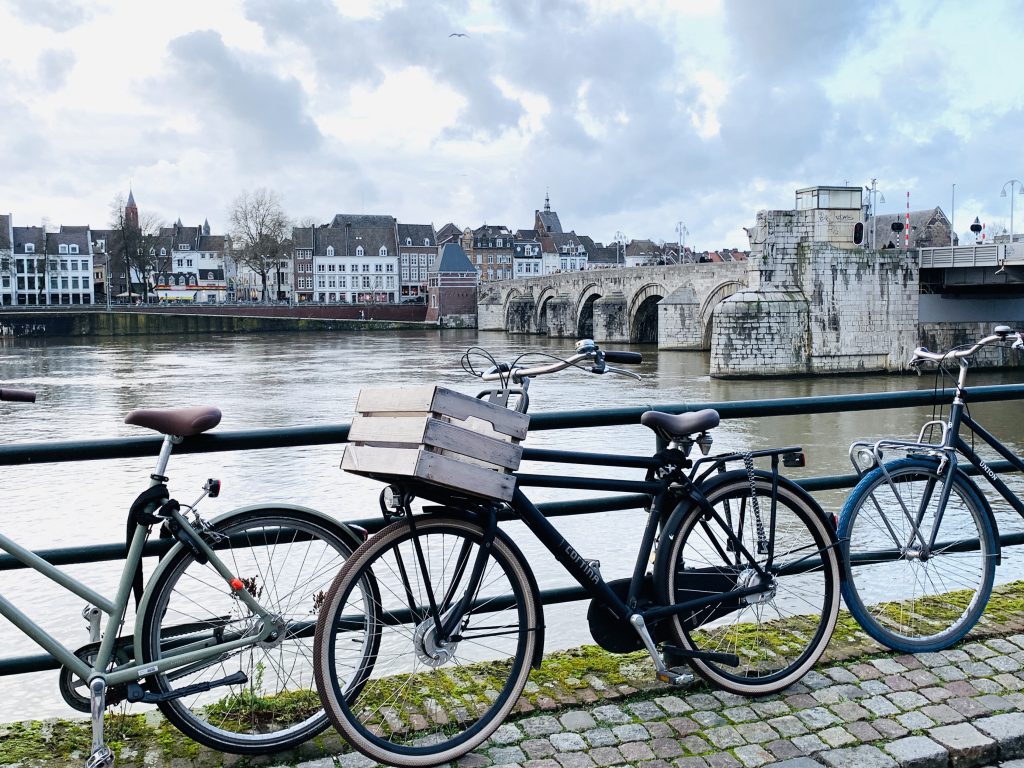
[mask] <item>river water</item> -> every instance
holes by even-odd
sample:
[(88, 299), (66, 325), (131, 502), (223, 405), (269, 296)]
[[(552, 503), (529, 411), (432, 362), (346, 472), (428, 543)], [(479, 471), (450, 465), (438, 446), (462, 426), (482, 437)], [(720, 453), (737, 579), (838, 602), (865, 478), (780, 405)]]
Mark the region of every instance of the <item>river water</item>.
[[(414, 332), (355, 334), (339, 333), (65, 340), (0, 340), (0, 385), (37, 391), (37, 404), (0, 403), (0, 423), (5, 444), (139, 436), (146, 431), (122, 423), (130, 409), (211, 404), (225, 413), (218, 431), (347, 423), (360, 387), (437, 383), (471, 394), (480, 387), (458, 365), (466, 347), (482, 346), (502, 361), (526, 352), (565, 354), (572, 348), (568, 341), (467, 331)], [(933, 387), (933, 376), (847, 376), (748, 381), (714, 381), (707, 376), (708, 360), (705, 353), (660, 352), (651, 346), (608, 345), (643, 352), (642, 381), (570, 370), (535, 381), (531, 389), (531, 412), (574, 409), (863, 393)], [(4, 533), (33, 549), (123, 541), (126, 509), (147, 483), (151, 458), (9, 467), (0, 470), (0, 515)], [(195, 499), (208, 476), (223, 480), (222, 496), (201, 505), (205, 518), (249, 503), (288, 502), (314, 507), (344, 520), (376, 516), (379, 483), (340, 472), (341, 445), (172, 457), (169, 472), (171, 493), (183, 501)], [(714, 451), (801, 444), (807, 453), (808, 467), (790, 471), (794, 477), (850, 473), (846, 450), (853, 439), (886, 435), (915, 436), (931, 408), (726, 421), (716, 430)], [(642, 515), (626, 510), (555, 521), (585, 557), (600, 559), (605, 578), (628, 576), (643, 524)], [(0, 573), (0, 591), (64, 643), (76, 648), (88, 640), (79, 600), (26, 570)], [(57, 693), (56, 671), (5, 678), (0, 682), (0, 721), (72, 714)], [(526, 446), (650, 454), (654, 437), (642, 426), (531, 433)], [(547, 649), (552, 650), (588, 642), (584, 604), (548, 609)], [(971, 412), (1009, 444), (1024, 443), (1024, 403), (976, 404)], [(507, 528), (530, 558), (542, 589), (570, 584), (558, 565), (522, 528), (510, 523)], [(70, 567), (68, 571), (105, 595), (115, 592), (118, 563)], [(37, 647), (0, 619), (0, 657), (39, 653)], [(1024, 371), (973, 372), (970, 384), (1020, 383)], [(1024, 575), (1024, 558), (1010, 550), (996, 576), (1001, 582)], [(1001, 501), (996, 507), (1001, 533), (1024, 529), (1021, 519)], [(826, 511), (839, 512), (845, 491), (816, 494)], [(529, 489), (534, 502), (568, 497), (552, 489)], [(525, 464), (524, 471), (546, 471), (542, 465)], [(620, 470), (620, 477), (638, 477), (637, 471)]]

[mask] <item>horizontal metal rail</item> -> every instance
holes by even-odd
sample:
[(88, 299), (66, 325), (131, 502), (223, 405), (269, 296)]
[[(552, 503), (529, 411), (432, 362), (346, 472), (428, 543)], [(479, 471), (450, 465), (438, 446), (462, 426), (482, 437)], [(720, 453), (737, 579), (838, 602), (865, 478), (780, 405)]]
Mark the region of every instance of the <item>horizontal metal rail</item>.
[[(531, 413), (530, 431), (555, 430), (638, 424), (641, 415), (650, 409), (679, 414), (713, 407), (723, 419), (730, 419), (902, 408), (950, 403), (954, 393), (952, 389), (724, 402), (679, 403), (612, 409)], [(149, 457), (158, 454), (163, 439), (157, 435), (150, 437), (0, 445), (0, 466)], [(174, 449), (176, 454), (271, 449), (347, 443), (349, 424), (319, 426), (226, 432), (189, 437)], [(648, 497), (641, 494), (627, 493), (601, 498), (542, 503), (536, 506), (548, 517), (640, 508)], [(645, 468), (653, 465), (651, 457), (639, 456), (626, 459), (616, 455), (524, 448), (523, 460), (556, 463), (568, 463)], [(38, 550), (37, 554), (55, 565), (82, 564), (125, 559), (127, 549), (123, 543)], [(55, 669), (60, 665), (48, 653), (0, 659), (0, 676)], [(965, 397), (970, 402), (1024, 400), (1024, 384), (968, 388)], [(859, 478), (856, 474), (806, 478), (796, 482), (810, 492), (853, 487)], [(588, 596), (578, 585), (541, 591), (543, 604), (572, 603)], [(156, 557), (166, 552), (171, 542), (157, 539), (147, 543), (143, 554)], [(640, 483), (619, 484), (615, 481), (591, 481), (596, 490), (636, 489)], [(349, 522), (375, 532), (385, 525), (379, 516)], [(12, 556), (0, 553), (0, 571), (27, 567)], [(1024, 544), (1024, 534), (1010, 534), (999, 537), (1003, 546)], [(999, 472), (1013, 470), (1009, 462), (993, 462), (990, 466)], [(527, 475), (530, 485), (549, 485), (541, 475)], [(501, 519), (515, 519), (507, 511)]]

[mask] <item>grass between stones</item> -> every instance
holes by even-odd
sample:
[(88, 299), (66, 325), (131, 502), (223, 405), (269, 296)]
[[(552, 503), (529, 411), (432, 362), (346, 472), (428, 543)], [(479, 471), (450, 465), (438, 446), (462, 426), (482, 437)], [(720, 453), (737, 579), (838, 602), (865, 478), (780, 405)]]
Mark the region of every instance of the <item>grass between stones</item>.
[[(551, 711), (655, 691), (663, 693), (672, 689), (654, 680), (653, 665), (645, 653), (612, 654), (592, 645), (546, 654), (541, 668), (531, 671), (529, 682), (510, 720), (538, 711)], [(249, 759), (220, 755), (187, 739), (165, 721), (152, 715), (109, 713), (105, 725), (108, 742), (118, 758), (118, 766), (151, 765), (156, 761), (185, 760), (185, 764), (245, 766), (267, 764), (267, 756)], [(88, 721), (56, 719), (37, 722), (21, 722), (0, 726), (0, 765), (46, 766), (79, 765), (86, 757), (92, 740)], [(458, 668), (443, 677), (445, 691), (428, 691), (414, 679), (399, 677), (387, 680), (381, 694), (389, 698), (401, 694), (403, 706), (428, 709), (441, 697), (463, 701), (468, 707), (493, 697), (503, 678), (499, 664), (481, 664)], [(979, 624), (963, 642), (967, 643), (1024, 629), (1024, 580), (996, 587)], [(868, 637), (846, 610), (842, 611), (827, 651), (819, 664), (853, 663), (888, 652)], [(275, 756), (271, 762), (278, 765), (341, 751), (344, 747), (337, 735), (327, 734), (304, 745), (298, 752)], [(796, 627), (778, 628), (792, 633), (813, 624), (795, 616)], [(687, 695), (707, 688), (699, 682), (687, 690)]]

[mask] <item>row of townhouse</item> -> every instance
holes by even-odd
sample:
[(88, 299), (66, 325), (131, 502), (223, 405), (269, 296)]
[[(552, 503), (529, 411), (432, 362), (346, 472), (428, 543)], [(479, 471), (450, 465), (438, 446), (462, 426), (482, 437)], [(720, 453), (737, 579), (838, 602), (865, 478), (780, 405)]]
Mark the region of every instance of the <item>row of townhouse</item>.
[(92, 248), (87, 226), (63, 226), (56, 233), (39, 226), (20, 227), (14, 226), (12, 214), (0, 214), (0, 301), (3, 305), (22, 304), (93, 304)]

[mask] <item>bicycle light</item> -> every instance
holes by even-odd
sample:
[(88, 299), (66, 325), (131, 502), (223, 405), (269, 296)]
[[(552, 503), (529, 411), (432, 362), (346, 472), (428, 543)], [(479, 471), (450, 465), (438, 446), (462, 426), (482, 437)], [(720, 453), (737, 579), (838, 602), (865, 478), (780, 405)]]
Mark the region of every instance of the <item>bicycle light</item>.
[(208, 494), (210, 498), (214, 498), (218, 497), (221, 489), (221, 481), (218, 479), (209, 478), (203, 488)]
[(854, 460), (857, 467), (860, 471), (865, 471), (872, 468), (875, 464), (875, 459), (873, 451), (868, 447), (861, 447), (856, 450), (854, 454)]

